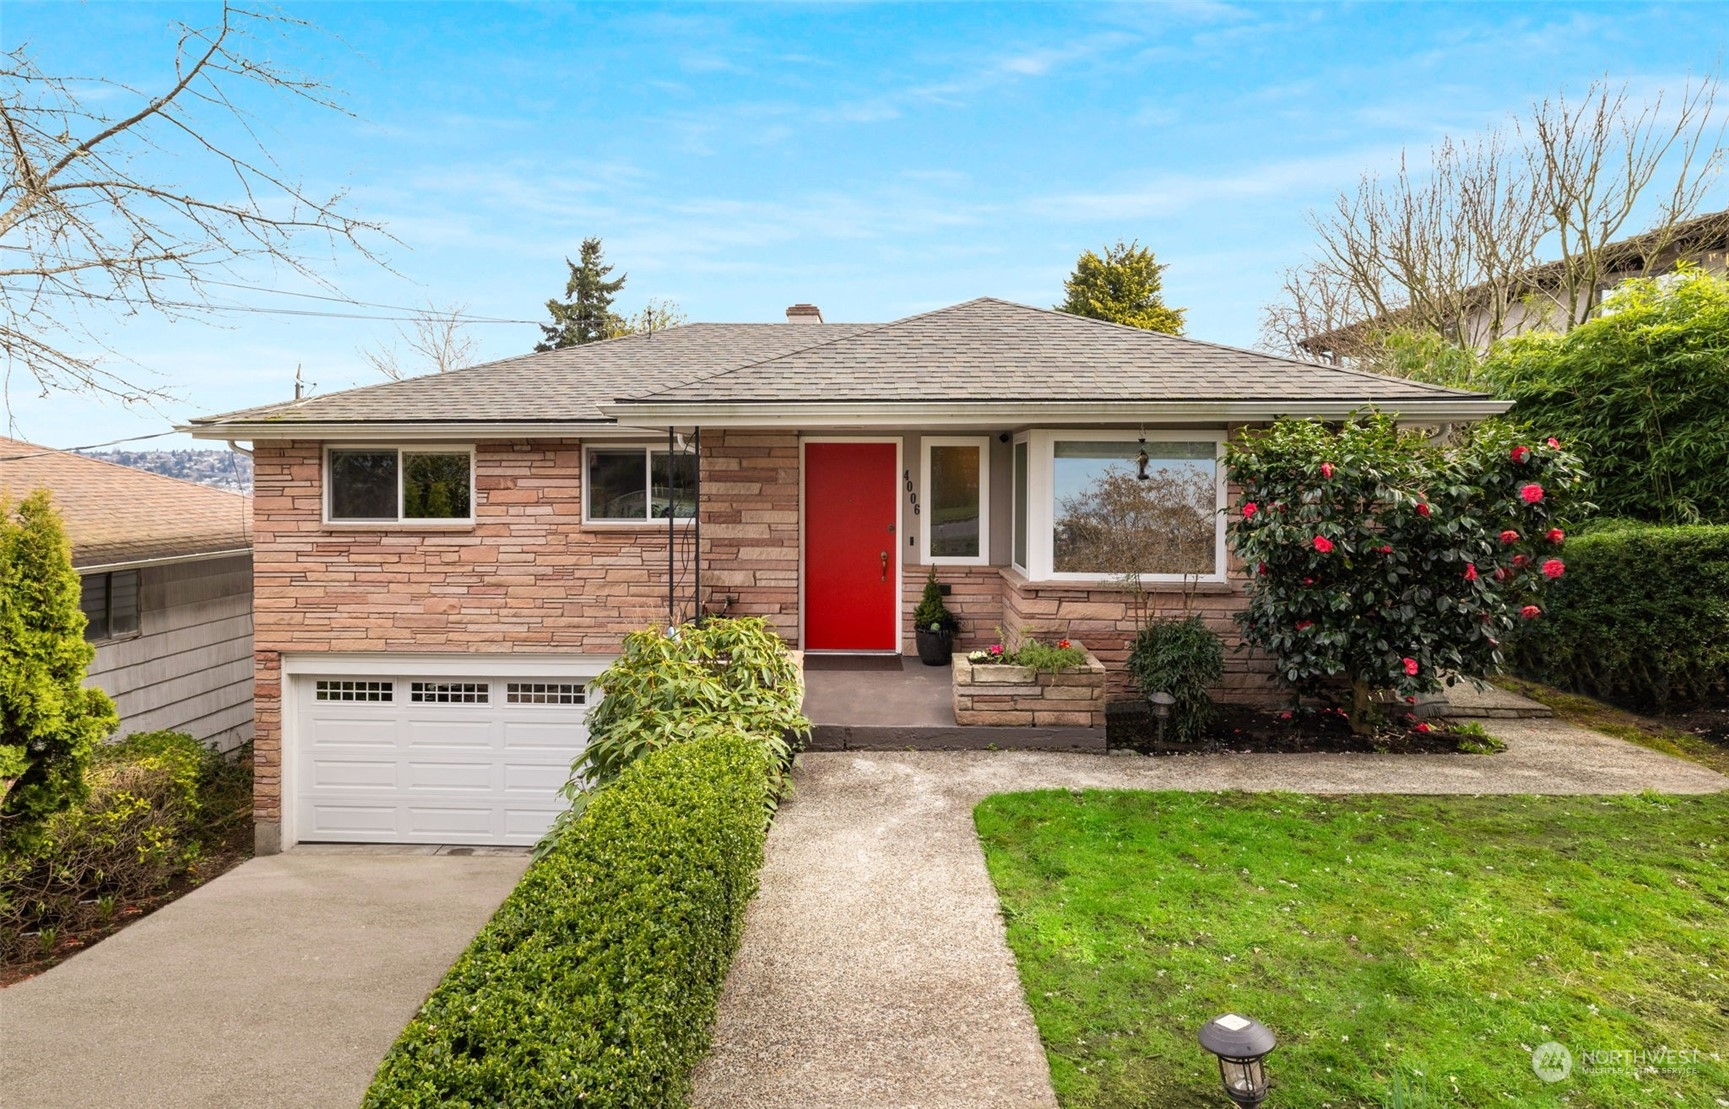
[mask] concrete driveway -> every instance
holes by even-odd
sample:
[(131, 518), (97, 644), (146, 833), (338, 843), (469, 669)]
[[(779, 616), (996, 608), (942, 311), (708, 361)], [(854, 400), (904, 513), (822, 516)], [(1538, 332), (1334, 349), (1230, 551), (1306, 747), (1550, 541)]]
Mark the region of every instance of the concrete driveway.
[(356, 1107), (383, 1055), (417, 1008), (525, 870), (526, 856), (375, 852), (362, 848), (300, 848), (283, 855), (254, 859), (40, 976), (0, 991), (0, 1104), (21, 1109), (102, 1106), (148, 1108)]

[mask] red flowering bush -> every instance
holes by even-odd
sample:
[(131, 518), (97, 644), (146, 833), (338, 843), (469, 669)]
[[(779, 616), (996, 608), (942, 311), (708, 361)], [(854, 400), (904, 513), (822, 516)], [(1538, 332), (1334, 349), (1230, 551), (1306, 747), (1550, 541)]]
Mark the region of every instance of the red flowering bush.
[(1499, 422), (1479, 425), (1443, 447), (1377, 413), (1330, 426), (1314, 420), (1283, 420), (1234, 444), (1227, 459), (1230, 475), (1248, 502), (1286, 506), (1276, 512), (1245, 513), (1228, 528), (1234, 554), (1259, 570), (1248, 582), (1249, 607), (1239, 617), (1247, 643), (1274, 656), (1277, 680), (1301, 692), (1336, 696), (1349, 689), (1351, 722), (1361, 732), (1373, 726), (1375, 693), (1390, 690), (1405, 698), (1440, 688), (1442, 674), (1479, 676), (1501, 669), (1500, 638), (1521, 619), (1541, 615), (1536, 596), (1560, 573), (1556, 521), (1581, 477), (1575, 457), (1556, 447), (1535, 444)]

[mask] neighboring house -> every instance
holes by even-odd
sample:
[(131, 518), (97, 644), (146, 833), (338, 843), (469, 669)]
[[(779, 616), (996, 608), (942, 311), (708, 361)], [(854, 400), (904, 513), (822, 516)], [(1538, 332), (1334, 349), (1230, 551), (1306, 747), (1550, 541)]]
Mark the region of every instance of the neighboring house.
[[(794, 306), (785, 324), (696, 324), (193, 421), (195, 437), (252, 441), (255, 471), (258, 822), (261, 850), (308, 840), (530, 843), (558, 808), (554, 793), (581, 741), (586, 688), (630, 630), (703, 612), (761, 616), (803, 651), (913, 653), (911, 618), (928, 566), (935, 566), (964, 625), (960, 646), (987, 644), (1002, 629), (1078, 639), (1119, 669), (1137, 624), (1124, 572), (1138, 569), (1159, 610), (1180, 613), (1189, 599), (1233, 642), (1241, 574), (1226, 556), (1223, 445), (1233, 429), (1284, 415), (1341, 417), (1371, 404), (1427, 424), (1477, 419), (1506, 408), (1490, 397), (1259, 354), (987, 298), (884, 324), (826, 324), (809, 306)], [(1264, 677), (1239, 655), (1227, 680), (1241, 691), (1265, 694)]]
[(0, 496), (17, 501), (37, 488), (48, 488), (72, 545), (74, 566), (80, 574), (88, 637), (97, 649), (86, 683), (110, 694), (119, 713), (121, 733), (165, 729), (184, 731), (223, 751), (239, 746), (253, 736), (251, 506), (244, 496), (28, 443), (0, 437)]
[[(1677, 224), (1660, 235), (1648, 233), (1610, 243), (1602, 252), (1603, 294), (1627, 280), (1670, 272), (1683, 263), (1720, 276), (1729, 273), (1729, 211), (1711, 213)], [(1521, 277), (1523, 284), (1496, 328), (1494, 314), (1486, 309), (1471, 311), (1453, 326), (1451, 338), (1481, 352), (1498, 340), (1532, 331), (1555, 330), (1568, 314), (1561, 288), (1562, 262), (1550, 262), (1529, 269)], [(1364, 339), (1401, 325), (1398, 311), (1387, 315), (1341, 327), (1300, 340), (1297, 345), (1311, 357), (1336, 364), (1349, 359), (1349, 352), (1361, 349)], [(1467, 290), (1468, 298), (1475, 293), (1474, 303), (1482, 303), (1488, 297), (1487, 286)]]

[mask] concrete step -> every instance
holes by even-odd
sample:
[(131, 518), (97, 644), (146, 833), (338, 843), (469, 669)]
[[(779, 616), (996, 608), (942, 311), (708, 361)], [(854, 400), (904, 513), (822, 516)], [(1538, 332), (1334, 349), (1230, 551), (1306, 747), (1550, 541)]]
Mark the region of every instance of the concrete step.
[(1479, 690), (1466, 681), (1461, 681), (1441, 692), (1440, 697), (1446, 703), (1439, 715), (1450, 718), (1473, 719), (1549, 718), (1554, 715), (1552, 710), (1544, 704), (1517, 694), (1491, 686)]
[(1104, 752), (1107, 746), (1104, 728), (929, 725), (861, 725), (815, 724), (807, 748), (811, 750), (982, 750), (987, 749)]

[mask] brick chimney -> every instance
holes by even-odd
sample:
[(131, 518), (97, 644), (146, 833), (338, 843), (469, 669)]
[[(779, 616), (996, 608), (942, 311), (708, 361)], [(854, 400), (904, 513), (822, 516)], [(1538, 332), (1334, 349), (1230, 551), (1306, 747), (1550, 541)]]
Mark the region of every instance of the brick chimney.
[(819, 308), (813, 304), (802, 303), (789, 306), (785, 311), (788, 324), (817, 323), (823, 323), (823, 317)]

